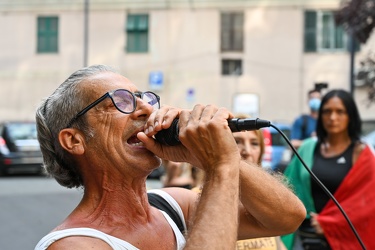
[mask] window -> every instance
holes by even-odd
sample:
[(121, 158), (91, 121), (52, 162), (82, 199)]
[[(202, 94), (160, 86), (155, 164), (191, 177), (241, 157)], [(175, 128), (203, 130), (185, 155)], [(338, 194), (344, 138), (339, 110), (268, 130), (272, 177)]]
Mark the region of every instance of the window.
[[(334, 13), (330, 11), (306, 11), (305, 14), (304, 44), (304, 52), (327, 51), (343, 51), (348, 49), (348, 37), (345, 31), (342, 26), (336, 26), (334, 18)], [(360, 44), (356, 43), (356, 50), (359, 50), (359, 45)]]
[(222, 62), (222, 75), (242, 75), (242, 60), (234, 59), (223, 59)]
[(243, 13), (222, 13), (221, 16), (221, 51), (243, 51), (243, 29), (244, 17)]
[(37, 22), (37, 52), (40, 53), (54, 53), (58, 52), (58, 17), (38, 17)]
[(148, 52), (148, 15), (146, 14), (129, 14), (127, 17), (126, 29), (127, 35), (127, 42), (126, 51), (129, 52), (137, 53)]

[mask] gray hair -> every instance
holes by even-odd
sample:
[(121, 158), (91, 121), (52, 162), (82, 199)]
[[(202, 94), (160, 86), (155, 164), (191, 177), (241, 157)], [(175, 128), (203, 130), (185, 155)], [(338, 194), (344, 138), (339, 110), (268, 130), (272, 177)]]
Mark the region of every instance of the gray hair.
[[(70, 188), (83, 186), (83, 181), (79, 169), (70, 154), (65, 150), (61, 146), (58, 139), (59, 132), (66, 127), (73, 116), (83, 109), (89, 102), (87, 93), (84, 93), (81, 84), (86, 81), (92, 76), (96, 75), (102, 72), (117, 72), (110, 67), (103, 65), (94, 65), (79, 70), (75, 72), (56, 89), (53, 94), (44, 100), (37, 109), (36, 114), (36, 119), (39, 143), (43, 155), (44, 167), (49, 175), (55, 178), (60, 185)], [(93, 137), (94, 133), (87, 124), (84, 116), (73, 123), (72, 127), (74, 127), (81, 130), (85, 136), (85, 139), (88, 140)]]

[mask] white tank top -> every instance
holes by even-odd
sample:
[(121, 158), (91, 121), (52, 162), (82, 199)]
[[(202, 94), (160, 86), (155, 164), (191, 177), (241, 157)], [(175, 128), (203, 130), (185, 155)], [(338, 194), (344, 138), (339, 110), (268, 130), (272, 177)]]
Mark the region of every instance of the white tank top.
[[(97, 238), (103, 240), (115, 250), (139, 250), (131, 244), (123, 240), (110, 235), (104, 233), (98, 230), (90, 228), (69, 228), (71, 229), (66, 229), (52, 232), (42, 238), (38, 243), (35, 248), (35, 250), (45, 250), (54, 242), (65, 237), (72, 236), (87, 236)], [(172, 228), (174, 232), (176, 239), (177, 246), (177, 250), (182, 250), (186, 244), (186, 240), (172, 219), (165, 212), (160, 210)], [(183, 223), (185, 229), (186, 231), (186, 225), (182, 211), (178, 203), (167, 193), (161, 190), (150, 190), (149, 192), (158, 194), (164, 198), (176, 211), (179, 215)]]

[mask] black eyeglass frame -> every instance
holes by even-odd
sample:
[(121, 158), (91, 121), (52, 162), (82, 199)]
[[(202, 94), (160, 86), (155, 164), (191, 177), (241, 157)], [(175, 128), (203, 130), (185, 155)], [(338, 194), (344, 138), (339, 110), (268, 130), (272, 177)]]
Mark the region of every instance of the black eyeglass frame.
[[(75, 121), (86, 113), (92, 108), (104, 100), (108, 97), (109, 97), (116, 108), (116, 109), (122, 113), (126, 114), (130, 114), (134, 112), (136, 108), (136, 102), (137, 104), (136, 98), (140, 98), (143, 99), (144, 95), (148, 93), (149, 93), (155, 96), (158, 104), (158, 108), (160, 108), (160, 96), (159, 96), (153, 92), (149, 91), (141, 92), (136, 92), (134, 93), (126, 89), (118, 89), (107, 92), (102, 96), (87, 106), (79, 112), (71, 119), (66, 128), (70, 128)], [(116, 104), (112, 96), (115, 92), (119, 90), (128, 92), (129, 93), (133, 96), (133, 110), (128, 112), (121, 110)]]

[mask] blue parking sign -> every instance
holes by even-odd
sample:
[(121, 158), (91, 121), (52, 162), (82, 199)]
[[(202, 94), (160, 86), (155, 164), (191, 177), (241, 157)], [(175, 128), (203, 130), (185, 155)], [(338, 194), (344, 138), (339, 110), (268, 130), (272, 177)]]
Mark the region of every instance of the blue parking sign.
[(163, 73), (160, 71), (151, 71), (149, 75), (149, 81), (150, 89), (153, 90), (161, 90), (163, 87)]

